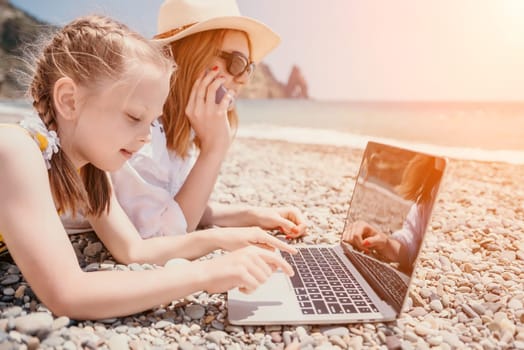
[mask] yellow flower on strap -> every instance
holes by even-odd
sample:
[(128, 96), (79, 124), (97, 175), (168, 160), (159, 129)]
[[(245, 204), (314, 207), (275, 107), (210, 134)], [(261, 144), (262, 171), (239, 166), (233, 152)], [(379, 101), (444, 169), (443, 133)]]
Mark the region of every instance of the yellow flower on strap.
[(60, 144), (58, 136), (56, 132), (52, 130), (51, 131), (47, 130), (47, 129), (43, 122), (39, 117), (35, 116), (28, 116), (20, 122), (20, 125), (27, 130), (33, 139), (34, 139), (42, 153), (44, 159), (46, 163), (47, 169), (50, 169), (51, 165), (50, 161), (53, 155), (58, 152)]
[(43, 151), (47, 148), (49, 143), (46, 137), (42, 134), (38, 132), (35, 135), (39, 145), (40, 150)]

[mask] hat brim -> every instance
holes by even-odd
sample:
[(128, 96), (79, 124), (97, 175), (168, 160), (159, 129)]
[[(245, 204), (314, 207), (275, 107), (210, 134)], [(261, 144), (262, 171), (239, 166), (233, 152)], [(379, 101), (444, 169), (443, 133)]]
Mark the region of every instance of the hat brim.
[(166, 45), (172, 42), (193, 34), (209, 30), (220, 29), (230, 29), (243, 31), (247, 33), (251, 42), (252, 50), (251, 54), (253, 62), (258, 63), (271, 51), (280, 43), (280, 37), (263, 23), (248, 17), (238, 16), (228, 16), (226, 17), (218, 17), (205, 21), (197, 23), (167, 38), (153, 39), (153, 41), (161, 45)]

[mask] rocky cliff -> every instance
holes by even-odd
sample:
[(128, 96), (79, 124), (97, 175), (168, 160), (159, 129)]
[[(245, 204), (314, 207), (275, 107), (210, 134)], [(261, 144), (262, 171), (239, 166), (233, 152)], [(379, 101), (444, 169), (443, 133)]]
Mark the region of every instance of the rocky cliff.
[(20, 60), (23, 44), (28, 44), (34, 41), (42, 27), (46, 24), (10, 4), (7, 0), (0, 0), (0, 98), (17, 98), (23, 96), (23, 88), (19, 81), (21, 79), (17, 76), (16, 71), (22, 68), (22, 61)]
[(293, 67), (287, 82), (283, 83), (277, 80), (271, 71), (268, 65), (260, 63), (257, 67), (250, 82), (243, 89), (240, 95), (240, 98), (308, 98), (308, 90), (307, 83), (300, 70), (297, 66)]
[[(47, 25), (21, 10), (10, 4), (8, 0), (0, 0), (0, 98), (19, 98), (23, 96), (23, 87), (16, 72), (22, 68), (21, 54), (23, 45), (30, 44), (37, 36), (43, 25)], [(295, 66), (292, 70), (288, 81), (284, 83), (278, 81), (266, 64), (261, 63), (257, 68), (250, 82), (241, 93), (240, 98), (308, 98), (307, 89), (307, 84), (299, 68)]]

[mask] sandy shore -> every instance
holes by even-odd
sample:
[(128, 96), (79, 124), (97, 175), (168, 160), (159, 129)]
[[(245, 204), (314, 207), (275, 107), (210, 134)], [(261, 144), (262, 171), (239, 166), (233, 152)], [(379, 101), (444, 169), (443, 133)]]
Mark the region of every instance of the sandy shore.
[[(524, 165), (451, 160), (434, 213), (409, 298), (399, 319), (389, 323), (306, 326), (237, 327), (228, 324), (225, 296), (199, 293), (187, 299), (137, 315), (98, 322), (86, 322), (53, 317), (37, 300), (15, 266), (6, 262), (0, 262), (0, 349), (27, 347), (65, 349), (85, 348), (120, 349), (281, 349), (294, 340), (300, 341), (302, 349), (385, 348), (422, 349), (485, 349), (524, 348), (524, 195)], [(338, 147), (290, 144), (282, 142), (245, 139), (236, 139), (228, 155), (212, 198), (221, 202), (260, 205), (295, 205), (306, 214), (310, 222), (310, 235), (298, 243), (336, 242), (342, 226), (358, 168), (362, 151)], [(106, 269), (146, 269), (155, 267), (144, 265), (117, 265), (92, 235), (72, 237), (80, 262), (85, 270)]]

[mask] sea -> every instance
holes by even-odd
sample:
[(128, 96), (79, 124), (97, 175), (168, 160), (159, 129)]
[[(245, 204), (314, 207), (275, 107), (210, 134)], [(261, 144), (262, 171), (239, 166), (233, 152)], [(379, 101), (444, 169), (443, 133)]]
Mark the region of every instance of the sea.
[[(236, 100), (239, 117), (238, 137), (243, 137), (299, 143), (340, 146), (363, 149), (368, 141), (382, 142), (458, 159), (503, 162), (518, 164), (524, 164), (524, 102), (395, 102), (383, 101), (367, 102), (325, 101), (290, 99), (269, 99), (249, 100)], [(13, 115), (27, 112), (31, 109), (26, 100), (0, 100), (0, 115)]]
[(363, 149), (368, 141), (382, 142), (458, 159), (505, 162), (524, 165), (524, 102), (354, 102), (342, 102), (282, 99), (271, 100), (241, 100), (237, 102), (240, 124), (238, 135), (244, 137), (279, 140), (300, 143), (336, 145)]

